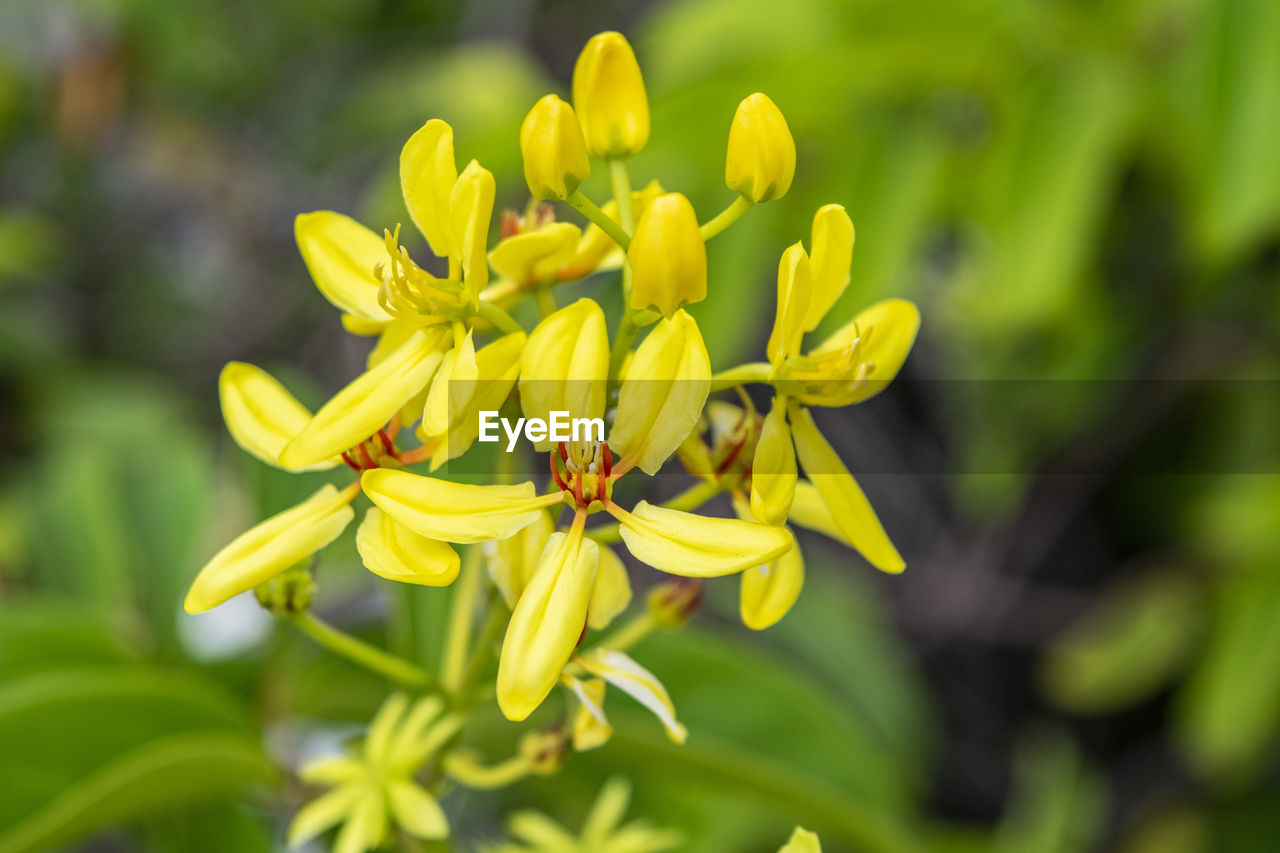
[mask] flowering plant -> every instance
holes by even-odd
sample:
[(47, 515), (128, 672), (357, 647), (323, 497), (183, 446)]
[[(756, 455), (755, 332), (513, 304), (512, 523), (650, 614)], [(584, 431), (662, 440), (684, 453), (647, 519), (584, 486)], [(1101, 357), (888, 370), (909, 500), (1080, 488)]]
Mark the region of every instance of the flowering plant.
[[(495, 195), (494, 176), (474, 160), (458, 170), (451, 126), (434, 118), (407, 140), (399, 162), (405, 206), (436, 259), (419, 264), (400, 243), (400, 225), (378, 234), (342, 214), (322, 210), (296, 218), (297, 244), (320, 292), (339, 309), (347, 332), (377, 338), (364, 371), (313, 414), (265, 371), (245, 363), (228, 364), (218, 383), (223, 413), (234, 441), (264, 462), (293, 472), (348, 467), (356, 476), (343, 488), (328, 484), (302, 503), (256, 525), (217, 553), (197, 576), (184, 602), (189, 613), (206, 611), (245, 591), (329, 649), (371, 668), (418, 698), (396, 692), (378, 712), (358, 753), (308, 764), (301, 777), (332, 789), (299, 812), (290, 835), (298, 843), (338, 825), (337, 850), (354, 853), (381, 845), (395, 832), (428, 839), (447, 837), (450, 823), (437, 800), (450, 787), (499, 788), (530, 774), (554, 774), (569, 753), (603, 746), (613, 733), (605, 709), (608, 688), (625, 693), (652, 711), (673, 741), (689, 736), (664, 686), (629, 652), (652, 631), (681, 625), (697, 607), (704, 579), (740, 575), (742, 620), (755, 630), (784, 617), (802, 590), (805, 563), (788, 524), (810, 527), (854, 548), (881, 571), (900, 572), (905, 565), (852, 476), (815, 424), (809, 408), (853, 405), (872, 397), (897, 374), (914, 341), (920, 318), (912, 303), (894, 299), (871, 305), (814, 347), (804, 344), (847, 286), (855, 231), (843, 206), (827, 204), (813, 218), (808, 248), (798, 241), (780, 255), (775, 319), (763, 361), (716, 372), (689, 306), (705, 299), (709, 280), (705, 245), (755, 205), (787, 194), (797, 156), (786, 121), (771, 99), (757, 92), (741, 102), (730, 126), (724, 177), (736, 196), (724, 211), (701, 224), (689, 199), (654, 182), (634, 192), (625, 160), (649, 139), (649, 114), (643, 79), (630, 46), (618, 33), (601, 33), (589, 41), (574, 69), (572, 105), (551, 94), (536, 102), (521, 127), (520, 143), (531, 201), (524, 213), (502, 213), (497, 245), (488, 246)], [(359, 496), (370, 499), (354, 538), (364, 566), (386, 580), (438, 588), (456, 584), (443, 660), (434, 672), (345, 634), (312, 614), (313, 557), (352, 525)], [(564, 415), (607, 423), (607, 433), (560, 441), (536, 437), (533, 450), (547, 456), (546, 474), (517, 483), (508, 448), (492, 482), (461, 482), (434, 475), (477, 443), (484, 417), (507, 408), (531, 420)], [(514, 757), (485, 756), (459, 744), (476, 707), (493, 697), (507, 719), (520, 723), (558, 692), (566, 710), (559, 724), (526, 732)], [(615, 501), (620, 478), (655, 475), (676, 457), (693, 483), (662, 503)], [(623, 308), (610, 336), (605, 310), (590, 298), (558, 304), (573, 282), (619, 269)], [(629, 618), (633, 587), (618, 544), (637, 561), (670, 575)], [(594, 160), (608, 167), (615, 198), (601, 207), (580, 191)], [(772, 388), (772, 407), (762, 416), (740, 387), (751, 382)], [(734, 519), (697, 512), (720, 493), (732, 496)], [(534, 301), (542, 318), (528, 330), (512, 316), (522, 301)], [(586, 228), (557, 219), (550, 201), (564, 202), (587, 218)], [(601, 832), (613, 832), (626, 797), (615, 792), (602, 798), (611, 820)], [(668, 835), (648, 830), (648, 846), (619, 849), (668, 849)], [(816, 849), (816, 840), (799, 831), (788, 849)], [(737, 388), (739, 405), (710, 397)]]

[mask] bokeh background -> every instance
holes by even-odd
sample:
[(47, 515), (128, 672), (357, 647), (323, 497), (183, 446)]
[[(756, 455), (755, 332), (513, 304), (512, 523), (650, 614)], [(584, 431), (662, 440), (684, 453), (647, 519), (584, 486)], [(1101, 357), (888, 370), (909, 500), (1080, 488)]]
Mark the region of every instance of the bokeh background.
[[(1270, 0), (770, 0), (381, 2), (210, 0), (10, 0), (0, 5), (0, 850), (272, 851), (304, 793), (285, 770), (318, 732), (354, 732), (385, 696), (387, 685), (322, 653), (242, 600), (198, 619), (180, 614), (179, 599), (200, 563), (238, 530), (313, 491), (317, 480), (277, 473), (236, 450), (220, 425), (215, 376), (230, 358), (263, 364), (315, 405), (361, 367), (367, 343), (348, 337), (309, 281), (291, 237), (296, 212), (332, 207), (379, 226), (405, 220), (395, 171), (400, 144), (429, 116), (452, 122), (461, 158), (477, 157), (497, 175), (500, 207), (524, 205), (516, 128), (538, 95), (566, 91), (576, 52), (594, 31), (620, 28), (635, 42), (653, 105), (653, 140), (631, 167), (638, 185), (657, 175), (707, 215), (727, 204), (722, 147), (736, 102), (759, 89), (780, 104), (797, 140), (800, 166), (789, 196), (758, 208), (711, 246), (711, 296), (696, 312), (718, 368), (758, 356), (772, 316), (775, 262), (821, 202), (845, 203), (859, 231), (851, 285), (832, 318), (889, 294), (916, 299), (926, 320), (901, 381), (866, 406), (819, 420), (852, 464), (909, 564), (902, 577), (883, 577), (848, 552), (806, 538), (810, 577), (797, 608), (775, 629), (754, 635), (736, 623), (736, 583), (712, 584), (705, 607), (686, 631), (654, 638), (636, 656), (664, 679), (693, 737), (677, 750), (638, 709), (610, 703), (619, 734), (608, 748), (572, 758), (563, 774), (494, 795), (449, 798), (463, 848), (498, 836), (505, 811), (532, 804), (576, 826), (604, 777), (619, 771), (636, 782), (634, 812), (685, 831), (692, 851), (773, 851), (796, 822), (822, 832), (827, 850), (1184, 853), (1280, 850), (1280, 441), (1280, 5)], [(349, 542), (325, 552), (319, 606), (327, 619), (430, 661), (447, 592), (389, 590), (362, 570)]]

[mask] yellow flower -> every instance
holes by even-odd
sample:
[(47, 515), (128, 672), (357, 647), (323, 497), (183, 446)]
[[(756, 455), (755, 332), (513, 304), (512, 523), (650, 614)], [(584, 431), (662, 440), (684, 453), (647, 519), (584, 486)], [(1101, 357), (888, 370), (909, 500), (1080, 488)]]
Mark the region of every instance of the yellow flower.
[[(573, 257), (558, 273), (558, 278), (563, 281), (571, 281), (581, 278), (598, 270), (615, 269), (623, 264), (623, 250), (598, 226), (592, 223), (583, 233)], [(655, 199), (666, 194), (659, 182), (654, 180), (641, 190), (631, 192), (631, 200), (633, 221), (638, 221)], [(616, 201), (610, 201), (602, 207), (602, 212), (616, 223), (620, 221)]]
[(653, 309), (669, 319), (684, 305), (701, 301), (706, 297), (707, 266), (705, 246), (694, 209), (686, 197), (678, 193), (668, 193), (657, 198), (647, 207), (636, 226), (627, 254), (633, 273), (630, 306), (636, 310)]
[(614, 159), (631, 155), (643, 148), (649, 137), (649, 110), (642, 76), (633, 51), (626, 39), (618, 32), (603, 32), (590, 39), (575, 64), (572, 86), (573, 102), (590, 154), (603, 159)]
[(415, 774), (458, 731), (462, 718), (443, 714), (443, 701), (433, 696), (411, 705), (403, 694), (394, 694), (383, 705), (369, 726), (367, 736), (359, 752), (310, 761), (299, 771), (303, 781), (332, 788), (299, 811), (291, 824), (287, 841), (291, 847), (299, 846), (341, 823), (333, 849), (337, 853), (360, 853), (380, 847), (387, 841), (392, 827), (426, 841), (448, 837), (449, 824), (435, 797), (415, 780)]
[(605, 784), (585, 819), (581, 832), (576, 834), (567, 830), (542, 813), (534, 811), (518, 811), (508, 822), (508, 831), (516, 840), (490, 847), (489, 853), (660, 853), (678, 848), (684, 839), (677, 833), (652, 827), (646, 821), (638, 820), (622, 825), (630, 797), (630, 785), (624, 780), (615, 776)]
[(725, 173), (727, 187), (754, 203), (780, 198), (789, 190), (795, 172), (796, 158), (795, 144), (783, 115), (771, 99), (761, 93), (755, 93), (742, 101), (735, 112), (728, 139)]
[(571, 106), (552, 93), (540, 99), (525, 118), (520, 131), (520, 143), (526, 181), (534, 198), (566, 200), (590, 174), (590, 166), (583, 134)]
[[(623, 652), (605, 648), (598, 648), (574, 658), (574, 663), (591, 675), (621, 690), (642, 704), (658, 718), (673, 742), (683, 745), (688, 735), (687, 729), (677, 720), (674, 706), (666, 690), (654, 675)], [(594, 719), (603, 720), (603, 690), (599, 690), (600, 699), (587, 711)], [(571, 683), (577, 680), (567, 677), (570, 684), (580, 701), (585, 703), (591, 700), (593, 694), (585, 689), (581, 692)]]
[[(311, 420), (313, 415), (276, 380), (261, 368), (241, 362), (229, 362), (219, 376), (219, 395), (224, 420), (232, 437), (241, 448), (270, 465), (281, 468), (280, 452)], [(341, 463), (336, 455), (307, 466), (304, 470), (325, 470)]]
[(500, 242), (489, 254), (489, 263), (498, 274), (521, 288), (552, 283), (560, 279), (562, 269), (569, 265), (577, 258), (582, 237), (580, 229), (571, 223), (551, 221), (534, 229), (513, 234)]
[(787, 844), (780, 848), (779, 853), (821, 853), (821, 845), (818, 836), (812, 832), (800, 827), (796, 827)]

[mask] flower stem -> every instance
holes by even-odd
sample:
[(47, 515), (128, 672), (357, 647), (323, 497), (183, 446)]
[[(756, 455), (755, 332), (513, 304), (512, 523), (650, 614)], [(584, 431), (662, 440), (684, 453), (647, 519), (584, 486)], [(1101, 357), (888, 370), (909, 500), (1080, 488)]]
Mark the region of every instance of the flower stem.
[(701, 235), (704, 242), (716, 236), (731, 225), (753, 206), (752, 202), (740, 194), (732, 203), (716, 216), (701, 226)]
[(557, 305), (555, 297), (549, 284), (540, 284), (534, 290), (535, 301), (541, 317), (545, 319), (557, 310)]
[(479, 545), (473, 545), (466, 552), (460, 578), (452, 605), (441, 665), (441, 684), (448, 696), (456, 696), (464, 676), (471, 631), (474, 620), (476, 603), (481, 590), (483, 575), (483, 554)]
[(474, 701), (475, 689), (485, 669), (493, 658), (493, 651), (507, 624), (509, 613), (503, 601), (497, 596), (493, 596), (489, 602), (488, 615), (475, 644), (463, 678), (459, 696), (460, 702), (467, 703)]
[[(634, 234), (635, 224), (631, 196), (630, 180), (625, 161), (619, 159), (610, 161), (610, 172), (613, 192), (622, 229), (628, 234)], [(623, 303), (629, 312), (633, 273), (629, 263), (624, 261), (622, 272)]]
[(711, 391), (717, 391), (724, 390), (744, 384), (752, 383), (767, 384), (771, 382), (772, 368), (768, 363), (759, 362), (739, 365), (713, 375), (711, 382)]
[(432, 685), (433, 680), (429, 673), (408, 661), (390, 654), (350, 635), (321, 620), (308, 611), (290, 617), (300, 630), (329, 651), (342, 656), (405, 686), (424, 690)]
[(624, 307), (623, 314), (611, 349), (609, 367), (609, 386), (610, 390), (618, 385), (620, 372), (626, 357), (636, 339), (639, 329), (635, 316), (635, 312), (628, 307)]
[(650, 635), (659, 626), (652, 615), (647, 610), (636, 615), (617, 630), (596, 644), (596, 647), (625, 652)]
[(504, 309), (491, 302), (481, 299), (476, 309), (476, 315), (488, 321), (496, 328), (505, 334), (525, 331)]
[(579, 190), (575, 190), (568, 198), (567, 202), (586, 217), (591, 222), (599, 227), (625, 251), (630, 245), (630, 228), (626, 226), (621, 226)]

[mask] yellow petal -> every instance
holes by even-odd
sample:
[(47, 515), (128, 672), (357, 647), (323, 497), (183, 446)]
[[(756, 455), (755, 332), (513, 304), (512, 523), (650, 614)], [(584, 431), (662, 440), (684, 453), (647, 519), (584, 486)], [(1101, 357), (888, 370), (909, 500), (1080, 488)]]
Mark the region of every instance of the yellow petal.
[(797, 468), (790, 430), (786, 421), (786, 406), (775, 399), (769, 414), (765, 417), (752, 463), (750, 505), (752, 515), (763, 524), (780, 525), (786, 521), (794, 496), (797, 479)]
[(499, 275), (526, 287), (554, 281), (560, 268), (572, 262), (577, 253), (582, 231), (575, 225), (567, 222), (552, 222), (533, 230), (513, 235), (501, 241), (489, 254), (489, 263)]
[(576, 751), (586, 751), (601, 746), (611, 738), (613, 730), (603, 710), (606, 687), (604, 681), (600, 679), (579, 680), (565, 676), (565, 681), (578, 699), (578, 709), (574, 716), (573, 737), (573, 746)]
[[(524, 351), (519, 383), (522, 414), (529, 418), (540, 418), (549, 422), (551, 411), (566, 412), (570, 418), (603, 418), (610, 349), (604, 313), (595, 301), (584, 298), (553, 313), (540, 322), (531, 334)], [(546, 451), (554, 444), (548, 440), (536, 444), (536, 449)]]
[(307, 804), (295, 816), (290, 825), (287, 843), (289, 847), (298, 847), (319, 836), (333, 826), (345, 820), (363, 792), (359, 786), (343, 786), (330, 791)]
[(460, 347), (456, 347), (445, 354), (433, 379), (426, 399), (422, 424), (424, 433), (432, 437), (442, 435), (448, 431), (451, 423), (463, 413), (467, 402), (474, 393), (479, 372), (472, 330), (468, 330)]
[(800, 827), (796, 827), (787, 844), (778, 853), (822, 853), (819, 837), (814, 833)]
[(808, 305), (804, 326), (806, 331), (814, 329), (847, 287), (854, 243), (854, 227), (844, 207), (837, 204), (828, 204), (818, 210), (813, 221), (810, 252), (812, 287), (812, 296)]
[(697, 425), (710, 389), (711, 363), (696, 321), (682, 309), (669, 320), (660, 321), (635, 352), (620, 390), (618, 407), (609, 441), (611, 448), (634, 460), (643, 471), (653, 476)]
[(576, 116), (571, 106), (554, 94), (549, 94), (540, 99), (530, 111), (521, 126), (520, 144), (526, 181), (534, 198), (566, 200), (591, 172), (584, 138)]
[(458, 177), (450, 196), (453, 251), (463, 270), (464, 292), (468, 300), (475, 304), (488, 281), (487, 246), (489, 228), (494, 204), (495, 182), (492, 173), (480, 166), (477, 161), (472, 160)]
[(434, 255), (440, 257), (454, 257), (452, 221), (450, 215), (450, 195), (458, 176), (454, 151), (452, 129), (447, 123), (433, 118), (410, 137), (402, 150), (400, 158), (400, 175), (402, 191), (411, 219), (426, 238)]
[(490, 576), (502, 595), (509, 609), (514, 608), (532, 576), (547, 540), (554, 529), (553, 519), (548, 512), (540, 512), (536, 520), (509, 538), (484, 544)]
[(920, 325), (920, 312), (912, 302), (900, 299), (889, 299), (874, 304), (864, 310), (815, 348), (814, 354), (818, 355), (843, 349), (861, 334), (862, 339), (861, 360), (875, 365), (867, 382), (852, 399), (852, 403), (862, 401), (882, 391), (899, 372), (913, 345)]
[(787, 193), (793, 180), (796, 163), (795, 144), (784, 117), (774, 102), (762, 93), (754, 93), (740, 103), (734, 115), (728, 138), (725, 173), (726, 186), (754, 203), (780, 198)]
[(707, 270), (706, 251), (695, 211), (686, 197), (678, 193), (668, 193), (657, 198), (647, 207), (636, 226), (626, 255), (634, 275), (629, 304), (636, 310), (652, 309), (669, 318), (683, 305), (699, 302), (707, 297)]
[(642, 149), (647, 141), (650, 127), (649, 109), (642, 76), (632, 48), (619, 32), (603, 32), (591, 38), (579, 56), (574, 68), (572, 84), (573, 105), (582, 128), (587, 147), (591, 154), (602, 159), (625, 157)]
[(799, 596), (804, 580), (804, 559), (798, 544), (772, 562), (751, 568), (743, 572), (740, 593), (740, 612), (745, 625), (754, 630), (762, 630), (778, 622), (791, 608)]
[[(233, 439), (240, 447), (270, 465), (280, 467), (279, 453), (311, 420), (312, 414), (276, 380), (261, 368), (242, 362), (231, 362), (224, 367), (219, 378), (219, 393), (223, 418)], [(330, 458), (311, 466), (307, 470), (325, 470), (337, 464), (339, 460)]]
[(732, 574), (773, 560), (792, 546), (793, 536), (784, 528), (728, 518), (710, 517), (654, 506), (642, 501), (629, 513), (612, 503), (607, 509), (619, 520), (621, 537), (629, 550), (638, 560), (662, 571), (687, 577), (712, 577)]
[(837, 541), (852, 546), (841, 530), (830, 510), (813, 483), (807, 480), (798, 480), (789, 516), (789, 521), (814, 531), (820, 532)]
[(687, 729), (677, 721), (674, 707), (666, 690), (656, 677), (622, 652), (608, 649), (596, 649), (577, 659), (588, 672), (601, 678), (633, 697), (658, 717), (672, 741), (683, 744), (687, 737)]
[(369, 509), (357, 531), (356, 544), (364, 565), (373, 573), (390, 580), (427, 586), (447, 586), (456, 579), (460, 566), (458, 554), (446, 543), (422, 536), (374, 507)]
[(341, 322), (345, 330), (351, 334), (359, 336), (371, 336), (379, 334), (386, 326), (385, 322), (381, 321), (369, 320), (353, 314), (344, 313), (341, 317)]
[(780, 261), (777, 280), (777, 310), (775, 321), (767, 347), (767, 355), (771, 365), (778, 366), (789, 356), (800, 351), (812, 288), (811, 263), (801, 243), (797, 242), (784, 251)]
[(452, 482), (391, 469), (374, 469), (364, 472), (361, 482), (363, 490), (380, 509), (421, 535), (448, 542), (467, 544), (507, 538), (522, 528), (537, 521), (541, 510), (562, 500), (560, 495), (537, 496), (532, 481), (516, 485), (478, 485)]
[(386, 804), (382, 792), (367, 787), (360, 789), (362, 794), (353, 807), (349, 816), (336, 837), (332, 853), (363, 853), (381, 846), (387, 834)]
[(391, 814), (396, 825), (411, 835), (424, 839), (442, 839), (449, 835), (449, 827), (446, 817), (435, 798), (412, 781), (406, 780), (392, 780), (387, 785), (386, 792)]
[(355, 516), (349, 505), (354, 493), (348, 490), (341, 491), (327, 484), (302, 503), (258, 524), (219, 551), (203, 568), (193, 583), (183, 604), (188, 613), (204, 612), (258, 585), (307, 558), (337, 538)]
[(606, 628), (614, 618), (628, 607), (633, 596), (628, 573), (624, 564), (615, 552), (608, 546), (600, 546), (599, 568), (591, 594), (588, 611), (588, 624), (591, 629), (598, 630)]
[(406, 402), (427, 385), (440, 362), (442, 333), (435, 329), (415, 332), (397, 349), (372, 369), (367, 371), (339, 392), (324, 405), (310, 422), (279, 454), (282, 464), (292, 467), (305, 467), (339, 454), (359, 444), (385, 426)]
[(319, 211), (297, 215), (295, 221), (295, 236), (301, 254), (319, 290), (333, 304), (347, 314), (356, 316), (370, 323), (385, 324), (392, 319), (378, 303), (379, 280), (374, 275), (374, 266), (387, 260), (387, 253), (384, 239), (351, 218), (331, 211)]
[(793, 405), (789, 411), (795, 444), (801, 465), (828, 507), (844, 539), (856, 549), (874, 566), (889, 573), (900, 573), (906, 565), (883, 528), (868, 500), (838, 455), (818, 430), (810, 412), (804, 407)]
[(477, 379), (470, 383), (462, 383), (462, 391), (469, 391), (465, 398), (454, 403), (449, 428), (431, 461), (431, 470), (435, 470), (446, 461), (466, 453), (479, 434), (479, 411), (496, 411), (501, 409), (516, 382), (526, 337), (523, 333), (512, 333), (488, 344), (476, 353)]
[(599, 560), (597, 543), (583, 537), (581, 523), (575, 523), (568, 533), (551, 533), (533, 576), (514, 610), (504, 639), (497, 678), (497, 695), (499, 706), (507, 718), (514, 721), (523, 720), (538, 707), (556, 684), (584, 629), (588, 604)]

